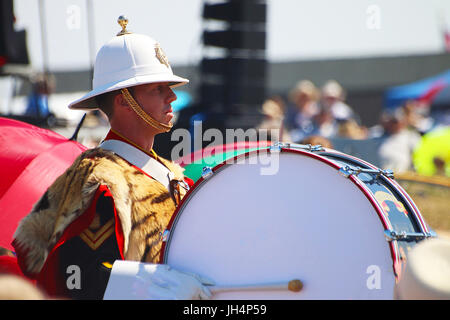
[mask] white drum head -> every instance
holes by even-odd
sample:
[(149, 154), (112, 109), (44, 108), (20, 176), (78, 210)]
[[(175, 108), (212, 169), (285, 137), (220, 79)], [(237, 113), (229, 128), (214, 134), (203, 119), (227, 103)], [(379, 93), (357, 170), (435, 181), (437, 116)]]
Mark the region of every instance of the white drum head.
[[(281, 152), (267, 155), (266, 160), (253, 153), (241, 164), (226, 165), (192, 191), (180, 209), (172, 226), (165, 250), (165, 263), (181, 270), (193, 272), (211, 278), (219, 285), (263, 284), (300, 279), (305, 287), (298, 293), (287, 291), (234, 291), (215, 294), (215, 299), (392, 299), (395, 279), (389, 245), (383, 234), (384, 228), (374, 208), (366, 196), (355, 183), (339, 174), (337, 169), (321, 157), (299, 152)], [(278, 169), (275, 174), (261, 175), (262, 171), (268, 167), (269, 160), (272, 165), (278, 160)]]

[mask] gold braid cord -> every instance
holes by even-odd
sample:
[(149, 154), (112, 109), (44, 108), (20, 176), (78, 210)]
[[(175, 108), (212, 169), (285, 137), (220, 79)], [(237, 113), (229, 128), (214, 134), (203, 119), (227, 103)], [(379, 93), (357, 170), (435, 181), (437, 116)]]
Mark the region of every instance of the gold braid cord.
[(125, 99), (130, 106), (135, 112), (138, 116), (148, 124), (156, 129), (161, 131), (166, 132), (170, 131), (173, 125), (171, 123), (168, 125), (159, 122), (154, 119), (143, 110), (131, 95), (127, 88), (123, 88), (125, 89), (121, 89), (121, 91)]

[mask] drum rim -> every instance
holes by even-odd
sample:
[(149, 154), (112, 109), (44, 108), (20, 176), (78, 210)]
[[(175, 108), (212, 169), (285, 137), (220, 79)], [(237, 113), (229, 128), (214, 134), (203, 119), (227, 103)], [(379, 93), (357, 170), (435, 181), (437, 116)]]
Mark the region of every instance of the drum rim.
[[(394, 179), (390, 178), (386, 176), (381, 176), (386, 183), (394, 185), (395, 188), (399, 190), (401, 195), (407, 204), (408, 204), (409, 208), (416, 218), (416, 220), (422, 232), (426, 233), (430, 232), (428, 227), (420, 211), (411, 198), (406, 192), (402, 186)], [(336, 150), (332, 150), (328, 149), (324, 153), (336, 154), (340, 156), (347, 157), (354, 161), (359, 162), (373, 169), (380, 169), (372, 164), (362, 159), (344, 153)]]
[[(382, 175), (382, 179), (389, 185), (395, 189), (399, 195), (407, 205), (411, 213), (414, 215), (416, 223), (417, 223), (423, 234), (430, 234), (430, 230), (418, 208), (412, 199), (407, 193), (404, 189), (396, 180), (386, 176)], [(398, 241), (391, 241), (390, 245), (392, 249), (395, 253), (394, 266), (394, 273), (397, 278), (401, 277), (401, 272), (404, 266), (405, 261), (401, 257)], [(360, 163), (372, 169), (378, 170), (378, 167), (364, 160), (337, 150), (332, 149), (328, 149), (323, 152), (319, 154), (330, 154), (331, 156), (335, 155), (355, 161), (356, 163)], [(382, 208), (379, 209), (383, 212)], [(362, 181), (360, 182), (365, 185)]]

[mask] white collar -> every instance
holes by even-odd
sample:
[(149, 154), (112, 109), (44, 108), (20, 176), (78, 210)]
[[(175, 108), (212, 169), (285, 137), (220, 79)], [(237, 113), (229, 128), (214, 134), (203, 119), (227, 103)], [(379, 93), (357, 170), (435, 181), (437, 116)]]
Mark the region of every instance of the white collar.
[(174, 178), (174, 174), (169, 169), (159, 162), (144, 152), (133, 146), (125, 142), (120, 141), (111, 139), (102, 142), (99, 146), (100, 148), (111, 151), (142, 170), (154, 179), (161, 183), (170, 193), (170, 181)]

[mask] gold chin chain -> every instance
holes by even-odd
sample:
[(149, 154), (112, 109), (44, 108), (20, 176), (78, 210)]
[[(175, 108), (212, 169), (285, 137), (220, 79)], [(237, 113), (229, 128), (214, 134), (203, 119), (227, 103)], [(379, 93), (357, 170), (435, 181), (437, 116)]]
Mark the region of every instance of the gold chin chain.
[(125, 89), (121, 89), (121, 91), (125, 99), (130, 106), (135, 112), (138, 116), (148, 124), (158, 130), (165, 132), (169, 132), (171, 129), (173, 125), (170, 123), (169, 125), (159, 122), (154, 119), (143, 110), (135, 100), (130, 93), (127, 88), (123, 88)]

